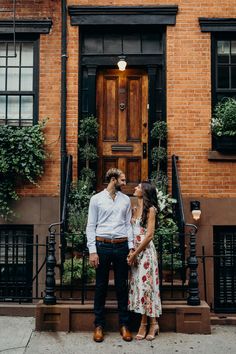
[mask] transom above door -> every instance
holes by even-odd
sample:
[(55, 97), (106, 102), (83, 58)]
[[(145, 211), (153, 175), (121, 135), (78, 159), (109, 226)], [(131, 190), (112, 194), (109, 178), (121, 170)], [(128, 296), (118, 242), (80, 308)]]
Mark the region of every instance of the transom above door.
[(96, 108), (99, 125), (99, 132), (98, 149), (99, 159), (98, 163), (97, 184), (98, 191), (106, 187), (105, 174), (108, 169), (112, 167), (116, 167), (122, 170), (126, 174), (127, 184), (124, 190), (127, 194), (132, 195), (135, 187), (140, 181), (148, 178), (148, 79), (146, 71), (142, 69), (129, 69), (122, 72), (116, 69), (105, 69), (99, 71), (97, 75), (96, 100)]

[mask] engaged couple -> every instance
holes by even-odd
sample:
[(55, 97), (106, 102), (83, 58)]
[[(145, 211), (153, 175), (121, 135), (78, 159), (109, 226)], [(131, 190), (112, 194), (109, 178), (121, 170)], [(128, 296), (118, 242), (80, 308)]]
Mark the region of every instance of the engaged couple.
[[(102, 342), (104, 338), (105, 318), (105, 303), (109, 278), (109, 272), (111, 263), (114, 273), (115, 286), (118, 304), (120, 334), (125, 341), (132, 341), (132, 335), (129, 329), (129, 315), (131, 310), (142, 315), (139, 329), (135, 339), (140, 340), (153, 340), (159, 332), (159, 327), (157, 319), (161, 314), (161, 302), (160, 298), (157, 254), (152, 240), (154, 235), (157, 209), (157, 196), (155, 186), (148, 182), (142, 182), (135, 188), (134, 195), (138, 199), (137, 206), (131, 210), (130, 198), (120, 191), (126, 183), (125, 175), (120, 169), (112, 168), (105, 173), (108, 184), (107, 188), (93, 196), (90, 201), (87, 227), (86, 231), (87, 237), (87, 244), (89, 251), (89, 262), (96, 270), (96, 282), (94, 303), (95, 327), (93, 338), (95, 342)], [(128, 276), (130, 266), (130, 278)]]

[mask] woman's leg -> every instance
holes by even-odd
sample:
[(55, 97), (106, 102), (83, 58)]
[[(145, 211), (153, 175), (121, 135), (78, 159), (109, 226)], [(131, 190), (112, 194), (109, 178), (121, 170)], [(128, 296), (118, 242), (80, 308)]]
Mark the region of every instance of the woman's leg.
[(153, 340), (158, 333), (159, 335), (159, 325), (156, 318), (154, 317), (149, 317), (150, 321), (149, 331), (146, 337), (147, 340)]
[(144, 313), (144, 315), (142, 315), (141, 321), (138, 333), (137, 332), (136, 338), (137, 340), (141, 340), (145, 338), (146, 334), (147, 324), (147, 317)]

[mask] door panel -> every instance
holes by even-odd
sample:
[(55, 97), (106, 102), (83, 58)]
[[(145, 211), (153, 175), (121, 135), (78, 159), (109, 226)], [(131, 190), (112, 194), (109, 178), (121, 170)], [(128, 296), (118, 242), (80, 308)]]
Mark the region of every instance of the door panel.
[(98, 190), (103, 189), (106, 185), (104, 179), (106, 171), (111, 167), (117, 167), (125, 172), (127, 180), (127, 185), (124, 191), (128, 194), (133, 194), (134, 187), (139, 182), (148, 177), (148, 156), (143, 156), (143, 144), (146, 144), (146, 151), (148, 140), (148, 113), (147, 109), (148, 89), (148, 81), (146, 71), (138, 69), (130, 69), (123, 72), (115, 69), (109, 69), (98, 72), (97, 80), (97, 95), (96, 99), (97, 105), (97, 114), (99, 125), (99, 140), (98, 151), (99, 155), (98, 170)]

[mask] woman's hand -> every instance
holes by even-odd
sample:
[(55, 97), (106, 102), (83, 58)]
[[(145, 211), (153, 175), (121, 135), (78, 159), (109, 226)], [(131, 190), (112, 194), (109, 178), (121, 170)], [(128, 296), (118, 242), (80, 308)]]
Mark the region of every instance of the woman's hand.
[(127, 257), (127, 261), (128, 265), (135, 265), (136, 263), (136, 255), (135, 250), (130, 250), (130, 251)]

